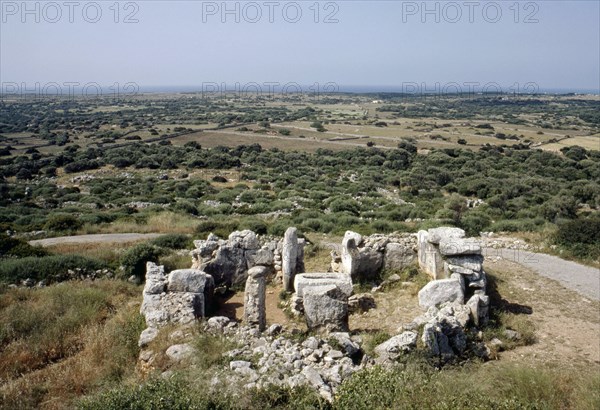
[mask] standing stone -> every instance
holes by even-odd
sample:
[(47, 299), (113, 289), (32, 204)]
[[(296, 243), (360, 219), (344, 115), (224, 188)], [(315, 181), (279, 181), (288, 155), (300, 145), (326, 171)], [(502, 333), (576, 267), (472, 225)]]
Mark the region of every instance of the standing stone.
[(351, 276), (353, 280), (367, 280), (375, 278), (380, 271), (383, 265), (383, 252), (379, 252), (378, 249), (370, 246), (360, 246), (365, 242), (362, 236), (355, 232), (347, 231), (342, 242), (341, 256), (342, 268), (343, 273)]
[(441, 255), (436, 244), (430, 243), (430, 234), (426, 231), (422, 230), (418, 232), (418, 258), (419, 266), (435, 280), (445, 278), (444, 263)]
[(296, 273), (298, 254), (298, 239), (296, 227), (291, 227), (286, 230), (284, 237), (282, 253), (282, 267), (284, 290), (290, 292), (294, 291), (293, 290), (294, 277)]
[(267, 268), (263, 266), (257, 266), (252, 268), (248, 272), (248, 278), (246, 282), (245, 292), (244, 321), (248, 326), (257, 327), (260, 332), (266, 329), (266, 280)]

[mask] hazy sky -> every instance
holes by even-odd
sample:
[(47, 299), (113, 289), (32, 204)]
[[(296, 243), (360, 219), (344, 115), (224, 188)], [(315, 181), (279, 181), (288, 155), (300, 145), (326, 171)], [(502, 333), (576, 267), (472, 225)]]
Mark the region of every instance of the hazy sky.
[(389, 85), (416, 84), (430, 88), (458, 83), (462, 88), (476, 88), (493, 82), (505, 89), (512, 87), (520, 89), (533, 82), (541, 88), (598, 89), (600, 85), (600, 1), (541, 1), (527, 2), (505, 1), (410, 2), (400, 1), (272, 1), (242, 2), (168, 1), (144, 1), (120, 2), (116, 8), (114, 1), (28, 2), (24, 11), (21, 1), (0, 0), (0, 82), (27, 85), (70, 82), (107, 84), (132, 82), (144, 86), (171, 85), (195, 85), (224, 82), (233, 88), (235, 82), (321, 84), (330, 82), (342, 85)]

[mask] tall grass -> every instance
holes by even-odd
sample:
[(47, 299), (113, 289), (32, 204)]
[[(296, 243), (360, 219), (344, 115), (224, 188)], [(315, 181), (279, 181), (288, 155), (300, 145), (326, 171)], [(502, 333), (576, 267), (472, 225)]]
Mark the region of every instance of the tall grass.
[(198, 218), (189, 215), (165, 211), (158, 213), (148, 213), (137, 219), (120, 219), (110, 223), (98, 225), (94, 224), (87, 224), (82, 227), (79, 232), (81, 234), (111, 233), (173, 233), (190, 234), (194, 232), (194, 228), (199, 222)]
[(2, 334), (0, 348), (0, 409), (43, 408), (72, 408), (71, 400), (101, 388), (113, 386), (133, 374), (138, 352), (137, 341), (144, 326), (143, 318), (138, 313), (139, 305), (130, 303), (139, 297), (139, 288), (121, 281), (98, 281), (91, 283), (71, 282), (36, 290), (16, 289), (3, 294), (0, 303), (0, 327)]

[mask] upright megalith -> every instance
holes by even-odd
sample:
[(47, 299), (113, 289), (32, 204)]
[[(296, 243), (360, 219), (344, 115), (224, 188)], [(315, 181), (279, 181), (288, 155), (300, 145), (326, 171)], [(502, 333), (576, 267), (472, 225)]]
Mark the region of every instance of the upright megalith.
[(268, 272), (267, 268), (263, 266), (257, 266), (249, 269), (245, 289), (244, 322), (249, 326), (258, 328), (259, 331), (263, 331), (266, 327), (266, 276)]
[(284, 234), (282, 253), (282, 269), (284, 290), (290, 292), (294, 290), (293, 288), (294, 278), (297, 271), (298, 249), (299, 247), (298, 242), (297, 229), (294, 227), (289, 227)]

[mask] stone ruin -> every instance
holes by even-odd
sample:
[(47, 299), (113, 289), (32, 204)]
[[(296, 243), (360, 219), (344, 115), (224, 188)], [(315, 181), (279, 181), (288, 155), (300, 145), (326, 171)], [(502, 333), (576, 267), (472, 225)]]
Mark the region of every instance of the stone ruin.
[(350, 275), (334, 273), (308, 273), (296, 275), (294, 283), (295, 293), (292, 297), (292, 307), (297, 314), (304, 314), (307, 326), (310, 330), (334, 332), (348, 332), (348, 317), (349, 313), (348, 300), (354, 291)]
[(230, 234), (226, 241), (211, 233), (206, 240), (199, 240), (193, 241), (196, 249), (191, 251), (192, 261), (192, 268), (201, 270), (214, 277), (215, 285), (229, 287), (244, 283), (248, 276), (249, 269), (255, 266), (264, 266), (269, 272), (279, 277), (287, 278), (287, 282), (293, 283), (293, 276), (304, 271), (304, 248), (305, 240), (297, 237), (296, 228), (289, 228), (286, 232), (284, 238), (260, 237), (250, 230), (236, 231)]
[(166, 275), (163, 266), (159, 266), (149, 261), (146, 268), (146, 281), (143, 292), (143, 301), (139, 312), (144, 316), (148, 328), (142, 332), (139, 344), (143, 346), (150, 342), (158, 333), (159, 328), (169, 323), (175, 323), (184, 325), (192, 323), (198, 318), (205, 317), (207, 308), (211, 303), (214, 287), (214, 280), (211, 276), (197, 269), (189, 269), (175, 270)]
[[(203, 325), (206, 332), (220, 332), (237, 341), (240, 347), (225, 353), (231, 359), (228, 373), (223, 374), (223, 383), (212, 383), (220, 388), (241, 386), (252, 388), (276, 384), (293, 388), (303, 385), (313, 386), (326, 400), (331, 400), (342, 381), (358, 370), (379, 363), (387, 363), (416, 348), (419, 338), (430, 355), (448, 361), (468, 351), (485, 358), (491, 353), (484, 343), (476, 340), (477, 327), (487, 322), (489, 304), (480, 243), (456, 228), (436, 228), (414, 234), (399, 234), (362, 236), (353, 232), (347, 232), (338, 252), (332, 252), (332, 273), (304, 273), (303, 251), (304, 241), (299, 239), (295, 228), (289, 228), (283, 238), (260, 237), (250, 231), (233, 232), (226, 241), (211, 234), (205, 241), (195, 241), (196, 249), (191, 252), (193, 263), (192, 269), (175, 270), (166, 275), (163, 267), (148, 262), (141, 312), (145, 316), (148, 327), (140, 336), (139, 345), (145, 348), (158, 334), (158, 329), (168, 323), (189, 324), (206, 316), (216, 286), (231, 286), (245, 282), (243, 327), (225, 317), (210, 317)], [(363, 341), (360, 335), (351, 335), (348, 323), (349, 314), (354, 306), (374, 307), (374, 300), (370, 293), (353, 295), (353, 281), (379, 279), (382, 273), (397, 272), (416, 263), (433, 279), (418, 293), (419, 303), (426, 312), (403, 326), (391, 338), (375, 347), (375, 357), (369, 357), (361, 347)], [(280, 280), (286, 291), (294, 292), (288, 302), (293, 312), (303, 316), (309, 329), (317, 333), (303, 341), (287, 338), (281, 325), (273, 324), (267, 328), (266, 307), (266, 283), (274, 278)], [(174, 362), (193, 356), (194, 346), (188, 343), (170, 345), (165, 354)], [(151, 368), (155, 355), (149, 348), (140, 352), (140, 368)], [(184, 333), (177, 329), (168, 336), (175, 341)]]
[(346, 231), (340, 249), (332, 251), (332, 259), (331, 270), (349, 275), (355, 281), (376, 280), (382, 272), (399, 272), (415, 263), (417, 259), (417, 237), (413, 234), (392, 234), (388, 235), (376, 234), (364, 237), (356, 232)]
[(252, 231), (233, 232), (226, 241), (212, 234), (205, 240), (194, 241), (196, 249), (190, 252), (193, 262), (192, 269), (177, 270), (165, 275), (163, 267), (148, 262), (142, 309), (148, 328), (141, 334), (140, 345), (145, 345), (157, 335), (159, 326), (173, 322), (185, 324), (204, 317), (215, 286), (230, 286), (245, 281), (244, 310), (243, 323), (261, 333), (266, 329), (266, 283), (270, 275), (280, 279), (286, 291), (294, 292), (289, 301), (293, 312), (304, 317), (309, 330), (321, 332), (348, 332), (349, 302), (374, 307), (373, 296), (353, 295), (353, 281), (377, 278), (383, 272), (399, 271), (417, 262), (433, 279), (418, 292), (419, 304), (427, 312), (404, 326), (399, 333), (375, 349), (381, 360), (393, 359), (405, 351), (415, 348), (419, 335), (431, 354), (447, 358), (462, 354), (467, 347), (466, 330), (469, 324), (477, 326), (487, 323), (489, 304), (489, 298), (486, 294), (486, 278), (480, 244), (477, 240), (465, 237), (465, 231), (457, 228), (437, 228), (412, 234), (373, 235), (365, 237), (350, 231), (346, 232), (339, 252), (332, 252), (332, 273), (304, 273), (304, 241), (298, 238), (296, 228), (289, 228), (282, 239), (258, 236)]
[(456, 302), (468, 306), (471, 311), (472, 320), (475, 325), (486, 324), (488, 319), (489, 298), (486, 294), (487, 279), (483, 266), (482, 250), (480, 241), (474, 238), (465, 238), (464, 230), (457, 228), (434, 228), (427, 231), (419, 231), (418, 235), (419, 247), (419, 266), (434, 279), (419, 292), (419, 302), (422, 307), (427, 308), (449, 302)]

